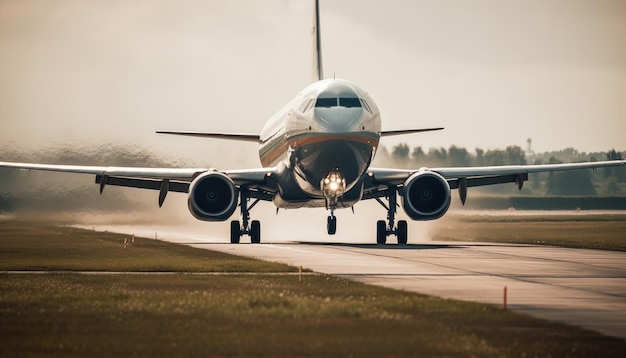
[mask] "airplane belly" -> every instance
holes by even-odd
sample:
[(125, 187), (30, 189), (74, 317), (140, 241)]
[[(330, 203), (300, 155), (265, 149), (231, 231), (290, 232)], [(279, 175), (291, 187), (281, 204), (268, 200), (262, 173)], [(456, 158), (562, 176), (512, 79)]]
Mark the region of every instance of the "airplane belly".
[[(300, 181), (296, 179), (297, 175), (291, 168), (283, 164), (278, 166), (277, 174), (274, 179), (278, 188), (278, 193), (274, 196), (273, 201), (276, 207), (286, 209), (292, 209), (305, 207), (310, 208), (325, 207), (327, 203), (321, 192), (313, 194), (304, 191), (301, 186)], [(338, 207), (341, 208), (347, 208), (351, 207), (361, 200), (363, 193), (363, 179), (361, 179), (349, 190), (345, 192), (340, 201)]]
[(361, 136), (337, 136), (322, 138), (318, 137), (308, 138), (293, 143), (289, 161), (294, 173), (294, 178), (303, 191), (313, 196), (322, 197), (321, 181), (333, 172), (339, 173), (346, 182), (346, 191), (350, 191), (361, 178), (371, 162), (375, 149), (370, 138), (365, 135)]

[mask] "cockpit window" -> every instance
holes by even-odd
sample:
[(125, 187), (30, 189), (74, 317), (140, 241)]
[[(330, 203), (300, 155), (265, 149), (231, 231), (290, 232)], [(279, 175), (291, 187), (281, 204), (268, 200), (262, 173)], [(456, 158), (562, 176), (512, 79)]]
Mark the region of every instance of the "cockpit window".
[(317, 98), (317, 100), (315, 106), (316, 107), (336, 107), (337, 105), (337, 98)]
[(361, 104), (358, 98), (339, 98), (339, 105), (341, 106), (350, 108), (351, 107), (361, 107)]
[(312, 109), (313, 108), (313, 104), (315, 103), (314, 99), (310, 99), (304, 103), (301, 107), (301, 112), (306, 112)]
[(323, 107), (327, 108), (340, 106), (349, 108), (362, 107), (360, 99), (355, 97), (353, 98), (344, 97), (340, 98), (318, 98), (315, 104), (315, 107)]
[(367, 112), (372, 113), (373, 113), (369, 105), (365, 99), (359, 98), (361, 99), (359, 99), (363, 107)]

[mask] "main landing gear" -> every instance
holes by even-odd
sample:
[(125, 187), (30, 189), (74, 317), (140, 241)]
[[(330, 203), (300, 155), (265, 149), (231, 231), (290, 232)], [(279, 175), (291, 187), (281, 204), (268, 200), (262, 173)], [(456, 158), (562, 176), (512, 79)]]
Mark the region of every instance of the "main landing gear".
[(240, 203), (242, 222), (236, 221), (237, 220), (231, 221), (230, 234), (230, 243), (236, 244), (240, 242), (240, 238), (244, 235), (250, 235), (251, 243), (256, 244), (261, 243), (261, 233), (260, 222), (257, 220), (250, 221), (249, 211), (261, 200), (258, 198), (248, 207), (249, 195), (247, 188), (241, 186), (240, 193)]
[(376, 230), (376, 236), (377, 244), (381, 245), (386, 244), (387, 236), (392, 235), (396, 235), (398, 244), (403, 245), (407, 244), (408, 238), (408, 228), (407, 221), (403, 220), (398, 221), (397, 226), (394, 228), (397, 205), (397, 190), (395, 186), (389, 186), (387, 192), (388, 206), (378, 197), (374, 198), (387, 210), (387, 223), (383, 220), (377, 221)]

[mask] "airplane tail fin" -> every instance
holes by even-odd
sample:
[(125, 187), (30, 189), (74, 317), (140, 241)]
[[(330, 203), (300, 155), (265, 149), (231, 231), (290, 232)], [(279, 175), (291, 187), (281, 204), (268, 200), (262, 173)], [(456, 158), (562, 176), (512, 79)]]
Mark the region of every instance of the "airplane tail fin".
[(323, 72), (322, 57), (321, 42), (320, 19), (319, 4), (319, 0), (314, 0), (314, 15), (311, 35), (313, 39), (312, 44), (312, 82), (315, 82), (324, 79)]

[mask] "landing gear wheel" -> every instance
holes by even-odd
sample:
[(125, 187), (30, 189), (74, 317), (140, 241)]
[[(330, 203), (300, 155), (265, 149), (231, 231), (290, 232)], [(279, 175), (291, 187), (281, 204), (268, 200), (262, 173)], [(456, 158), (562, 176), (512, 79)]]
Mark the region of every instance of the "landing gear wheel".
[(255, 244), (259, 244), (261, 241), (260, 222), (257, 220), (253, 220), (251, 223), (250, 231), (251, 243)]
[(328, 216), (327, 221), (327, 229), (328, 235), (333, 235), (336, 233), (337, 221), (335, 216)]
[(382, 245), (386, 243), (387, 232), (386, 234), (386, 225), (385, 221), (381, 220), (379, 220), (378, 222), (377, 220), (376, 230), (376, 234), (377, 244)]
[(408, 240), (408, 230), (407, 221), (403, 220), (399, 220), (401, 221), (398, 221), (398, 225), (396, 233), (397, 238), (399, 246), (400, 245), (406, 245)]
[(239, 221), (231, 221), (230, 236), (230, 242), (233, 244), (237, 244), (240, 242), (241, 232), (241, 227)]

